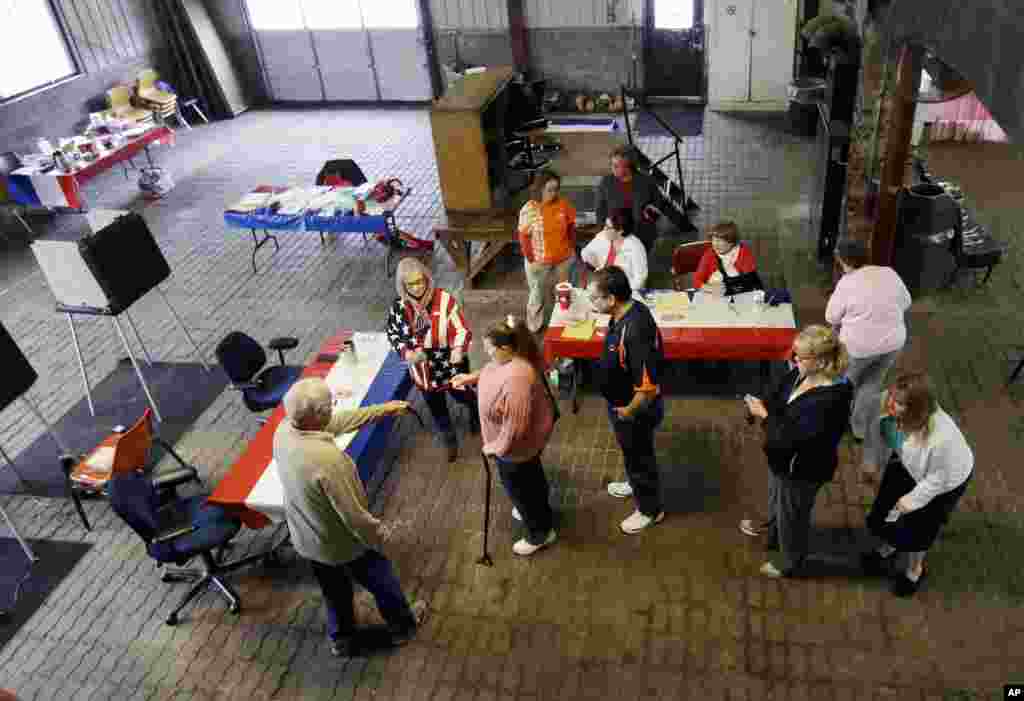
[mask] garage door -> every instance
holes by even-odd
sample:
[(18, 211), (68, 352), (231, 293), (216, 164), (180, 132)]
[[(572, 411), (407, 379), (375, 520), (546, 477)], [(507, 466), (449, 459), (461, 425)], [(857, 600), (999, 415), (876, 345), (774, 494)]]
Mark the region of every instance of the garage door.
[(275, 101), (425, 101), (432, 97), (423, 28), (415, 0), (247, 0), (251, 24), (261, 51), (269, 91)]

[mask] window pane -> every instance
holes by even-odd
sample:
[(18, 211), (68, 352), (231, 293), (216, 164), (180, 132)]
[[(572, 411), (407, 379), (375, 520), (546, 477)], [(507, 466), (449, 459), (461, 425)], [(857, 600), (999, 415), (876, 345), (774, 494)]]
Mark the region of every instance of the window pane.
[(416, 28), (419, 24), (416, 4), (416, 0), (361, 0), (361, 4), (365, 23), (368, 28)]
[(361, 29), (363, 25), (358, 0), (303, 0), (302, 4), (308, 28), (321, 30), (334, 29)]
[(258, 31), (279, 30), (300, 30), (304, 28), (301, 9), (298, 2), (294, 0), (246, 0), (253, 29)]
[(688, 29), (692, 27), (694, 13), (693, 0), (655, 0), (655, 27), (663, 29)]
[(63, 35), (47, 0), (0, 0), (0, 96), (0, 100), (19, 94), (75, 74), (76, 70)]

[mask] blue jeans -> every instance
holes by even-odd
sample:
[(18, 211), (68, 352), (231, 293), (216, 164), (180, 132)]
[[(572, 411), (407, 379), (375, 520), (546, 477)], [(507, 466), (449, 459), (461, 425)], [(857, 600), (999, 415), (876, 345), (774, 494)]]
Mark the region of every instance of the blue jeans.
[(629, 420), (621, 420), (610, 403), (608, 407), (608, 415), (618, 443), (623, 452), (626, 474), (633, 491), (637, 509), (646, 516), (655, 517), (662, 511), (658, 470), (654, 447), (654, 432), (664, 419), (664, 404), (662, 396), (658, 396), (647, 408)]
[(364, 554), (351, 562), (335, 565), (330, 565), (310, 560), (313, 572), (319, 583), (324, 596), (327, 612), (327, 630), (330, 640), (351, 637), (356, 631), (353, 601), (353, 579), (374, 595), (379, 611), (393, 633), (404, 633), (416, 628), (416, 621), (389, 560), (377, 551), (367, 550)]

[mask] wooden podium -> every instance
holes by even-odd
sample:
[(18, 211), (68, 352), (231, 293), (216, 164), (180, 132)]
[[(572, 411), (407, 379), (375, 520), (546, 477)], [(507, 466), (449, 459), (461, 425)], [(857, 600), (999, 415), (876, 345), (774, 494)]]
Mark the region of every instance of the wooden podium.
[(483, 72), (467, 75), (453, 84), (444, 96), (434, 101), (430, 111), (430, 118), (442, 197), (447, 210), (476, 211), (505, 207), (508, 194), (505, 120), (508, 98), (506, 88), (513, 75), (512, 67), (491, 67)]
[[(430, 115), (441, 192), (446, 211), (447, 223), (434, 229), (435, 236), (451, 256), (458, 270), (464, 275), (466, 288), (472, 287), (473, 280), (507, 245), (515, 241), (519, 199), (512, 196), (528, 183), (529, 174), (508, 167), (506, 120), (509, 109), (509, 85), (514, 73), (513, 67), (501, 66), (466, 75), (451, 85), (445, 95), (432, 103)], [(597, 131), (584, 125), (579, 130), (564, 126), (528, 131), (528, 137), (560, 142), (562, 148), (550, 156), (549, 168), (562, 176), (596, 176), (610, 172), (609, 155), (612, 147), (625, 141), (623, 134), (612, 129)], [(591, 230), (578, 230), (585, 241), (601, 227)], [(474, 251), (473, 242), (483, 244)]]

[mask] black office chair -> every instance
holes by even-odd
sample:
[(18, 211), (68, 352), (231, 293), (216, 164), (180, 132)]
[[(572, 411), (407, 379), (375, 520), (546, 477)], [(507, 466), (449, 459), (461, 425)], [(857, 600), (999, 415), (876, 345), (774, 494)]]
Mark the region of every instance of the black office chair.
[(276, 407), (290, 387), (300, 378), (303, 368), (298, 366), (285, 366), (284, 361), (284, 351), (298, 346), (298, 339), (291, 337), (274, 338), (268, 344), (269, 348), (278, 352), (281, 365), (264, 368), (268, 358), (260, 344), (248, 335), (236, 331), (227, 335), (216, 348), (216, 357), (232, 383), (231, 388), (242, 392), (243, 401), (250, 411), (259, 412)]
[(337, 184), (344, 184), (338, 181), (345, 181), (351, 186), (357, 187), (367, 182), (367, 178), (354, 160), (348, 159), (327, 160), (318, 174), (315, 183), (318, 186)]
[(110, 483), (110, 499), (113, 510), (145, 542), (147, 553), (160, 565), (170, 564), (182, 566), (198, 556), (203, 566), (198, 570), (179, 570), (164, 572), (163, 581), (192, 581), (196, 582), (165, 620), (168, 625), (177, 625), (182, 608), (212, 585), (227, 599), (231, 613), (239, 613), (241, 605), (238, 595), (221, 576), (266, 557), (262, 553), (231, 562), (224, 562), (223, 557), (228, 545), (241, 528), (241, 521), (230, 516), (222, 507), (208, 504), (205, 496), (194, 496), (161, 505), (157, 489), (147, 475), (137, 470), (115, 474)]

